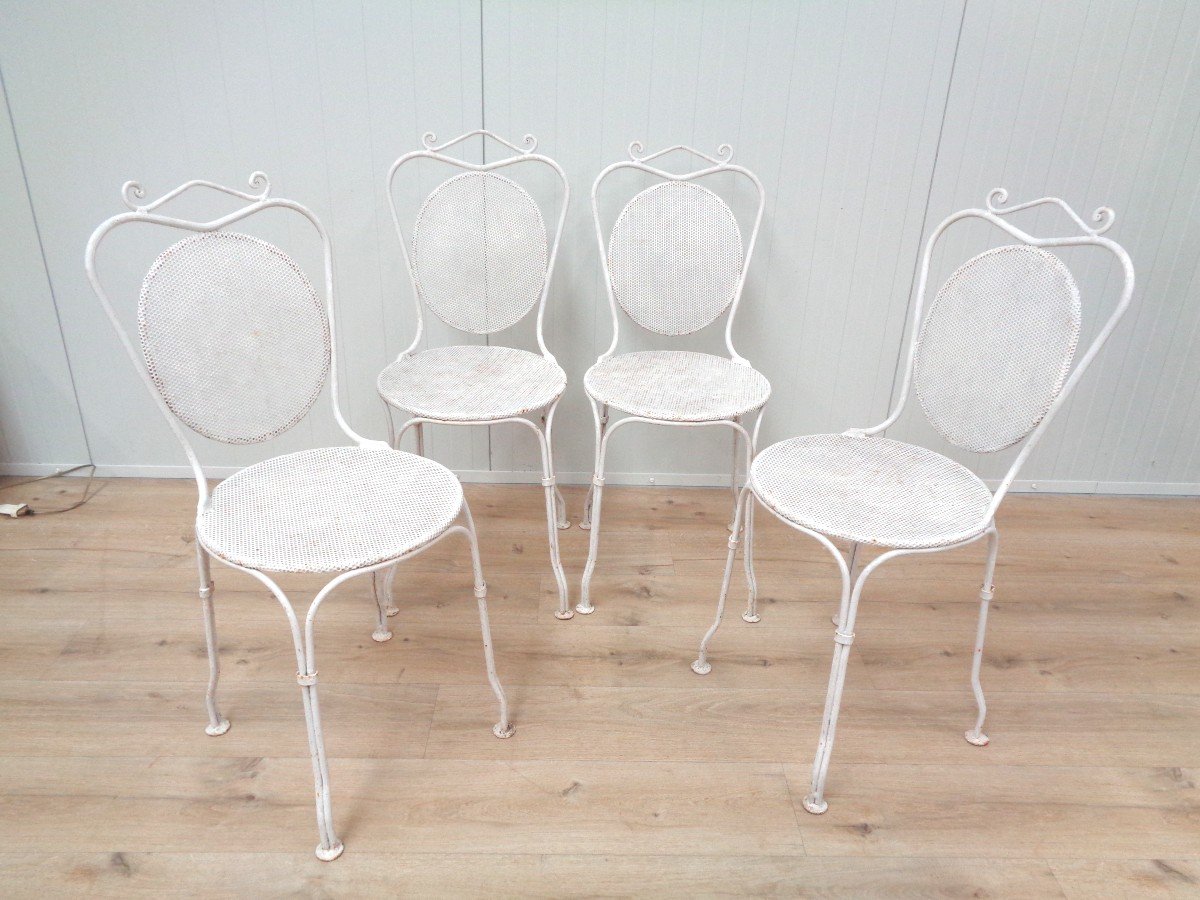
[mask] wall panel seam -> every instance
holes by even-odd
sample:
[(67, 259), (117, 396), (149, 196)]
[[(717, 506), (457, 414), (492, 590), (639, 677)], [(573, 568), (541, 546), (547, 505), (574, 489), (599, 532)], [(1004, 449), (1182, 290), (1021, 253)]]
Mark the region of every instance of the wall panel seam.
[(71, 385), (76, 414), (87, 455), (87, 464), (93, 464), (94, 460), (81, 408), (74, 370), (67, 350), (58, 300), (47, 260), (40, 221), (33, 201), (19, 135), (15, 123), (3, 71), (3, 62), (0, 60), (0, 91), (3, 95), (10, 128), (12, 135), (26, 200), (34, 227), (41, 262), (52, 304), (61, 348)]
[[(901, 330), (893, 372), (893, 377), (889, 395), (891, 399), (885, 417), (896, 402), (897, 381), (906, 362), (905, 348), (912, 339), (912, 335), (906, 342), (907, 324), (912, 315), (921, 257), (924, 250), (926, 229), (934, 184), (937, 176), (939, 158), (960, 49), (967, 7), (969, 0), (962, 0), (960, 19), (945, 92), (941, 117), (927, 184), (927, 194), (922, 215), (916, 255), (914, 259), (908, 300), (904, 319), (906, 327)], [(913, 322), (914, 330), (918, 323)]]

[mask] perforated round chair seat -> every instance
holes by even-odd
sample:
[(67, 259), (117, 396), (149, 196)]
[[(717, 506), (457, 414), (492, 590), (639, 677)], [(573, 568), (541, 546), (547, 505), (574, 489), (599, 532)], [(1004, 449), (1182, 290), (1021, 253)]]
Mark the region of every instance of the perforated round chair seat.
[(757, 454), (751, 469), (751, 487), (763, 503), (790, 522), (831, 537), (897, 549), (932, 548), (956, 543), (984, 532), (987, 526), (984, 517), (993, 497), (986, 485), (967, 468), (931, 450), (886, 438), (823, 434), (795, 438), (774, 444)]
[(770, 397), (770, 384), (764, 376), (750, 366), (713, 355), (688, 351), (642, 351), (612, 356), (594, 365), (584, 376), (585, 391), (595, 400), (637, 416), (679, 422), (706, 422), (730, 419), (762, 407)]
[(379, 376), (377, 386), (382, 397), (390, 404), (417, 416), (446, 421), (492, 420), (518, 416), (546, 407), (562, 394), (566, 385), (566, 375), (557, 364), (538, 354), (501, 346), (453, 346), (426, 350), (398, 360), (387, 367)]
[(303, 451), (276, 457), (237, 472), (215, 487), (197, 523), (198, 538), (213, 555), (246, 568), (266, 571), (323, 573), (350, 571), (398, 558), (442, 534), (457, 518), (464, 499), (461, 485), (454, 474), (440, 464), (416, 455), (382, 448), (337, 447)]

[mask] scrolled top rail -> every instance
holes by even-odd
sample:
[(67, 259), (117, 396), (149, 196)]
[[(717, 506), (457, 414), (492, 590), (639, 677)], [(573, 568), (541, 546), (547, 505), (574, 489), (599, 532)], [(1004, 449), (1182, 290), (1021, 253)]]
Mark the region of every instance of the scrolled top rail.
[(248, 183), (251, 189), (257, 189), (258, 193), (250, 193), (206, 180), (192, 180), (181, 185), (149, 203), (139, 202), (145, 198), (145, 191), (141, 184), (135, 181), (128, 181), (122, 186), (121, 193), (124, 204), (133, 212), (147, 213), (163, 205), (171, 200), (196, 187), (203, 187), (218, 191), (247, 201), (256, 202), (264, 200), (270, 195), (270, 181), (263, 171), (255, 171), (249, 176)]
[(682, 144), (676, 144), (650, 154), (645, 154), (644, 145), (640, 140), (635, 140), (630, 143), (628, 151), (630, 159), (635, 162), (646, 163), (678, 150), (682, 150), (707, 161), (718, 167), (726, 165), (732, 161), (733, 149), (729, 143), (723, 143), (718, 146), (715, 156), (706, 153), (690, 146)]
[(1097, 223), (1096, 227), (1089, 226), (1064, 200), (1054, 197), (1044, 197), (1009, 207), (1004, 206), (1007, 202), (1009, 194), (1005, 188), (997, 187), (990, 192), (986, 202), (987, 210), (994, 215), (1002, 216), (1045, 204), (1055, 205), (1062, 209), (1079, 227), (1086, 235), (1099, 236), (1108, 231), (1115, 222), (1115, 213), (1110, 207), (1100, 206), (1092, 213), (1092, 220)]
[(538, 141), (532, 134), (525, 134), (522, 139), (523, 147), (516, 145), (488, 129), (477, 129), (462, 134), (438, 145), (436, 135), (433, 131), (425, 132), (422, 136), (422, 145), (425, 150), (434, 153), (441, 152), (475, 136), (485, 136), (509, 148), (519, 155), (525, 155), (532, 154), (536, 149)]

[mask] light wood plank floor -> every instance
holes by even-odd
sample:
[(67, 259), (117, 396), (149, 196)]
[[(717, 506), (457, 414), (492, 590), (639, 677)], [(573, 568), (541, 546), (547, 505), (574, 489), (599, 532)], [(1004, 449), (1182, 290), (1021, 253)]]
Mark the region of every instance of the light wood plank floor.
[[(1044, 896), (1197, 895), (1200, 877), (1200, 500), (1012, 496), (1000, 517), (1002, 545), (984, 669), (992, 745), (975, 749), (961, 737), (975, 715), (968, 682), (983, 546), (896, 562), (880, 571), (863, 601), (823, 817), (802, 811), (832, 648), (835, 572), (822, 550), (761, 513), (758, 552), (762, 623), (741, 622), (742, 586), (712, 649), (713, 673), (702, 679), (688, 669), (713, 610), (725, 546), (725, 490), (609, 488), (593, 616), (557, 622), (537, 487), (469, 486), (482, 543), (499, 671), (509, 694), (517, 735), (507, 742), (491, 737), (495, 708), (484, 674), (465, 546), (450, 542), (403, 566), (391, 643), (371, 642), (373, 604), (366, 581), (347, 584), (321, 610), (317, 648), (336, 823), (347, 853), (331, 865), (316, 861), (311, 772), (290, 639), (278, 605), (248, 577), (214, 566), (227, 736), (204, 735), (204, 651), (190, 530), (195, 488), (187, 481), (111, 480), (89, 504), (69, 514), (0, 521), (0, 894), (457, 895), (517, 896), (766, 894)], [(587, 534), (575, 528), (561, 535), (573, 600), (585, 557)], [(22, 492), (52, 506), (77, 494), (80, 482), (59, 480)], [(297, 599), (319, 586), (318, 578), (284, 580)], [(571, 516), (578, 519), (583, 490), (567, 490)]]

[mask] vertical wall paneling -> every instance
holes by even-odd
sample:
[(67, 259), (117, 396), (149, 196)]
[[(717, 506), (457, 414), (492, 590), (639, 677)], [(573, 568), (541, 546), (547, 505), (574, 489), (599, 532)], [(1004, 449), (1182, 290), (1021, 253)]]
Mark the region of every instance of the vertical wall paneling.
[[(572, 197), (547, 314), (547, 342), (569, 375), (555, 433), (560, 478), (585, 482), (591, 470), (593, 426), (581, 378), (610, 340), (609, 316), (590, 212), (591, 181), (637, 138), (648, 150), (680, 142), (712, 151), (723, 141), (764, 181), (769, 200), (735, 333), (736, 345), (774, 384), (762, 440), (869, 424), (883, 418), (898, 389), (911, 321), (914, 275), (925, 237), (942, 218), (1004, 185), (1014, 201), (1059, 195), (1085, 214), (1104, 203), (1119, 214), (1111, 236), (1128, 247), (1139, 273), (1134, 309), (1022, 474), (1024, 489), (1177, 493), (1200, 491), (1200, 275), (1200, 4), (1177, 0), (1067, 0), (1060, 2), (693, 0), (346, 1), (216, 0), (103, 4), (55, 0), (3, 6), (0, 59), (11, 117), (0, 140), (6, 233), (0, 291), (5, 324), (0, 370), (0, 467), (17, 472), (92, 459), (109, 473), (183, 474), (183, 456), (120, 352), (87, 284), (80, 258), (90, 230), (120, 209), (118, 187), (133, 177), (153, 196), (193, 177), (240, 184), (256, 168), (271, 175), (275, 193), (309, 204), (328, 226), (334, 244), (342, 394), (353, 426), (375, 437), (386, 432), (375, 376), (413, 337), (416, 319), (384, 192), (386, 170), (428, 130), (444, 140), (483, 125), (515, 141), (528, 132), (568, 171)], [(714, 484), (728, 477), (728, 433), (635, 427), (624, 430), (610, 452), (610, 481)], [(432, 429), (428, 452), (472, 479), (535, 480), (539, 462), (533, 436), (512, 427)], [(169, 236), (143, 231), (112, 239), (101, 270), (128, 315), (141, 277)], [(202, 447), (202, 456), (217, 474), (269, 453), (341, 440), (328, 417), (318, 414), (268, 448)], [(1085, 304), (1085, 341), (1117, 298), (1119, 276), (1098, 253), (1063, 252), (1078, 277)], [(319, 277), (319, 250), (306, 223), (275, 216), (254, 227)], [(1003, 473), (1012, 451), (984, 458), (943, 446), (914, 406), (892, 433), (948, 451), (989, 479)], [(933, 263), (933, 287), (961, 261), (998, 241), (987, 229), (964, 224), (949, 234)], [(488, 340), (534, 349), (533, 318), (502, 334), (480, 339), (428, 321), (425, 346)], [(666, 346), (722, 351), (720, 326), (678, 341), (636, 332), (626, 320), (620, 350)], [(405, 225), (445, 170), (425, 165), (396, 184)], [(179, 212), (209, 217), (231, 209), (226, 198), (196, 196)], [(1067, 225), (1048, 210), (1024, 214), (1021, 223), (1046, 234)], [(610, 218), (638, 184), (630, 180), (603, 201)], [(503, 151), (479, 141), (457, 148), (473, 162)], [(545, 212), (553, 209), (552, 184), (530, 185)], [(740, 216), (748, 198), (716, 181)]]
[[(125, 179), (137, 179), (153, 197), (192, 177), (239, 185), (257, 168), (271, 175), (274, 194), (309, 204), (329, 230), (334, 249), (342, 395), (352, 425), (373, 437), (386, 434), (374, 383), (377, 372), (409, 342), (416, 326), (384, 197), (383, 178), (392, 159), (416, 145), (425, 129), (449, 136), (478, 126), (480, 109), (479, 4), (434, 2), (345, 4), (268, 2), (230, 2), (117, 4), (57, 3), (5, 6), (0, 47), (14, 123), (23, 144), (31, 201), (36, 211), (94, 460), (105, 472), (182, 475), (183, 454), (115, 341), (89, 286), (82, 265), (83, 247), (96, 224), (122, 210), (118, 191)], [(102, 250), (101, 272), (123, 312), (133, 314), (138, 282), (155, 255), (174, 237), (144, 232), (113, 237)], [(202, 459), (218, 473), (278, 451), (343, 440), (322, 407), (299, 427), (264, 449), (200, 444)], [(275, 212), (250, 230), (285, 247), (320, 284), (320, 247), (307, 223)], [(486, 442), (432, 436), (431, 451), (456, 469), (487, 469)], [(181, 214), (209, 217), (232, 209), (229, 198), (195, 195), (175, 207)]]
[(54, 303), (42, 256), (36, 223), (27, 196), (19, 151), (0, 82), (0, 190), (3, 239), (0, 245), (0, 330), (5, 335), (0, 343), (0, 468), (10, 474), (38, 475), (90, 461)]
[[(1194, 402), (1200, 359), (1194, 340), (1200, 313), (1195, 291), (1200, 242), (1200, 57), (1200, 6), (1182, 2), (1131, 4), (1112, 2), (1047, 4), (1022, 2), (1002, 4), (968, 4), (930, 202), (929, 227), (956, 208), (981, 205), (991, 187), (1006, 186), (1013, 202), (1051, 194), (1063, 197), (1085, 216), (1102, 204), (1115, 208), (1118, 221), (1108, 235), (1127, 248), (1138, 272), (1133, 308), (1022, 472), (1022, 486), (1083, 491), (1195, 492), (1200, 470), (1191, 454), (1200, 430), (1200, 406)], [(1084, 305), (1086, 342), (1116, 301), (1122, 278), (1101, 251), (1063, 251), (1079, 282)], [(930, 281), (935, 288), (954, 266), (998, 241), (988, 227), (964, 226), (948, 233)], [(932, 443), (987, 477), (1000, 477), (1013, 451), (984, 457), (943, 448), (915, 408), (899, 422), (896, 437)], [(1071, 223), (1049, 208), (1017, 219), (1038, 234), (1060, 233)]]
[[(602, 167), (625, 156), (630, 140), (642, 140), (648, 150), (681, 142), (712, 152), (723, 141), (735, 146), (735, 158), (763, 179), (769, 203), (734, 336), (740, 350), (768, 376), (774, 388), (762, 434), (767, 441), (806, 431), (838, 428), (882, 413), (886, 407), (962, 12), (961, 2), (934, 0), (918, 4), (758, 3), (484, 3), (485, 114), (489, 126), (503, 133), (535, 132), (572, 178), (573, 203), (552, 298), (550, 344), (566, 363), (573, 388), (558, 418), (559, 466), (580, 478), (590, 467), (593, 425), (580, 385), (583, 373), (610, 341), (610, 325), (588, 202), (592, 180)], [(652, 477), (707, 483), (728, 476), (728, 434), (641, 427), (624, 430), (609, 452), (613, 472), (641, 482)], [(720, 353), (719, 325), (692, 339), (660, 339), (637, 333), (627, 321), (622, 325), (622, 348), (692, 346)]]

